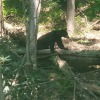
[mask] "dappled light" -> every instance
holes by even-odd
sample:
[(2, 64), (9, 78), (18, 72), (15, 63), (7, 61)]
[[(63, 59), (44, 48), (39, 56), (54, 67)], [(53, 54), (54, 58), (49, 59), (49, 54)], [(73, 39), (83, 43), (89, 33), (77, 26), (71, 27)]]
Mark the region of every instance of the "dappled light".
[[(100, 0), (29, 0), (31, 1), (23, 0), (1, 0), (2, 6), (0, 6), (0, 100), (100, 100), (100, 18), (99, 20), (100, 14)], [(74, 8), (75, 5), (75, 10)]]
[[(64, 39), (63, 41), (66, 47), (67, 47), (72, 50), (100, 50), (100, 35), (98, 32), (94, 34), (92, 33), (88, 33), (86, 37), (84, 34), (81, 38), (81, 36), (77, 38), (78, 37), (73, 36), (75, 37), (69, 39), (69, 40)], [(90, 36), (90, 37), (89, 38), (89, 36)]]

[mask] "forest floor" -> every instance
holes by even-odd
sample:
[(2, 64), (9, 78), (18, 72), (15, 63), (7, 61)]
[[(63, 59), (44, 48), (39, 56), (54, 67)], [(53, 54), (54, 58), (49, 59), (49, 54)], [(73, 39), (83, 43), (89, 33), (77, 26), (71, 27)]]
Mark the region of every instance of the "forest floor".
[[(70, 49), (73, 50), (80, 50), (78, 51), (85, 50), (100, 50), (100, 30), (90, 30), (86, 32), (81, 33), (83, 34), (81, 35), (76, 34), (76, 35), (68, 39), (63, 38), (63, 42), (65, 47), (67, 47), (70, 51)], [(11, 34), (16, 34), (14, 35), (19, 34), (19, 37), (22, 36), (22, 39), (25, 31), (25, 29), (24, 25), (19, 26), (15, 25), (12, 25), (8, 23), (3, 23), (6, 25), (4, 25), (6, 29), (6, 30), (10, 30)], [(39, 31), (38, 36), (39, 37), (44, 34), (47, 33), (49, 32), (47, 31), (51, 31), (45, 28), (45, 27), (40, 25), (39, 27)]]
[(65, 48), (66, 47), (67, 47), (72, 50), (100, 50), (100, 31), (91, 31), (93, 32), (88, 33), (90, 32), (84, 34), (81, 36), (74, 37), (67, 39), (69, 40), (64, 39)]
[[(63, 42), (65, 47), (68, 47), (69, 50), (78, 50), (78, 51), (82, 51), (82, 50), (100, 50), (100, 31), (96, 31), (96, 30), (90, 30), (90, 31), (84, 33), (82, 35), (78, 35), (77, 34), (74, 36), (68, 39), (63, 38)], [(100, 97), (100, 92), (97, 92), (100, 91), (100, 86), (98, 84), (100, 84), (100, 80), (99, 80), (100, 78), (98, 78), (100, 76), (100, 70), (92, 71), (91, 72), (88, 72), (86, 71), (86, 73), (79, 74), (79, 76), (78, 76), (79, 78), (78, 79), (82, 80), (82, 82), (80, 81), (80, 83), (84, 82), (83, 83), (87, 83), (83, 85), (82, 83), (82, 87), (80, 87), (81, 85), (77, 82), (77, 85), (76, 86), (79, 86), (79, 91), (81, 89), (81, 90), (85, 90), (83, 89), (83, 86), (85, 86), (85, 85), (89, 85), (88, 88), (85, 89), (88, 90), (88, 88), (89, 88), (89, 91), (91, 90), (91, 91), (96, 92), (97, 94), (99, 94), (99, 97)], [(25, 28), (22, 27), (22, 26), (20, 27), (19, 26), (16, 26), (14, 27), (14, 25), (7, 24), (6, 26), (8, 27), (6, 28), (8, 30), (10, 29), (11, 30), (10, 32), (13, 34), (15, 34), (16, 37), (16, 34), (22, 34), (22, 35), (19, 35), (19, 36), (22, 36), (23, 39), (23, 34), (22, 33), (24, 33), (25, 32)], [(55, 76), (53, 76), (55, 78), (55, 77), (59, 77), (59, 75), (58, 74), (55, 74), (55, 71), (53, 71), (52, 70), (50, 71), (50, 67), (48, 71), (46, 70), (47, 73), (49, 73), (50, 75), (53, 75), (54, 74)], [(41, 33), (39, 32), (39, 35), (38, 36), (48, 32), (47, 31), (46, 32), (43, 32), (43, 31)], [(87, 91), (85, 93), (89, 94), (90, 92)], [(19, 66), (19, 62), (17, 66), (17, 68)], [(18, 62), (15, 60), (15, 63)], [(83, 79), (86, 80), (83, 82)], [(47, 66), (50, 65), (48, 64)], [(43, 77), (42, 79), (45, 78)], [(77, 77), (75, 76), (75, 78)], [(88, 82), (89, 84), (87, 84)], [(89, 86), (91, 87), (89, 88)], [(64, 87), (64, 89), (66, 88)], [(95, 100), (94, 98), (93, 100)], [(99, 68), (100, 68), (100, 65)], [(91, 93), (94, 94), (91, 92)], [(92, 95), (95, 96), (95, 95)], [(50, 77), (52, 77), (50, 76)], [(85, 81), (87, 81), (85, 82)], [(61, 86), (59, 85), (59, 86)], [(94, 91), (94, 90), (96, 90)], [(85, 94), (85, 95), (87, 95)], [(43, 28), (44, 29), (44, 28)], [(18, 41), (19, 41), (19, 40)], [(16, 48), (16, 47), (15, 47)], [(13, 60), (14, 60), (14, 59)], [(12, 61), (13, 62), (13, 61)], [(12, 64), (13, 64), (13, 63)], [(45, 64), (46, 65), (46, 64)], [(11, 67), (12, 67), (12, 66)], [(16, 67), (16, 66), (15, 66)], [(79, 67), (80, 67), (80, 66)], [(87, 67), (87, 66), (86, 66)], [(82, 69), (83, 70), (83, 69)], [(39, 72), (40, 73), (40, 72)], [(53, 74), (52, 74), (53, 73)], [(41, 74), (40, 74), (41, 75)], [(60, 76), (61, 77), (61, 76)], [(97, 82), (97, 83), (96, 83)], [(72, 92), (73, 93), (73, 92)], [(72, 95), (71, 95), (72, 96)]]

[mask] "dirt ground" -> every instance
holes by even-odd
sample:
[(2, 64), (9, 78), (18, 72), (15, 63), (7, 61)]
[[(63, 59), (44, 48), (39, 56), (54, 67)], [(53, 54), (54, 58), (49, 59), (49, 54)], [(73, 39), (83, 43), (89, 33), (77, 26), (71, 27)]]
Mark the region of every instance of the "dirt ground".
[[(63, 40), (64, 46), (68, 48), (70, 51), (70, 49), (73, 50), (81, 50), (79, 51), (84, 50), (100, 50), (100, 30), (95, 31), (97, 30), (93, 30), (83, 33), (83, 35), (79, 35), (75, 34), (77, 35), (71, 38), (67, 39), (64, 38)], [(12, 35), (14, 32), (14, 34), (18, 31), (18, 33), (24, 33), (25, 29), (25, 27), (14, 26), (8, 23), (4, 23), (5, 27), (5, 29), (8, 29), (12, 31)], [(38, 28), (43, 30), (38, 33), (38, 37), (39, 37), (45, 33), (47, 33), (46, 28), (42, 27), (44, 26)], [(23, 32), (19, 32), (20, 30)]]
[(91, 33), (85, 33), (84, 35), (75, 37), (75, 36), (66, 40), (66, 39), (63, 40), (65, 47), (67, 47), (72, 50), (80, 50), (78, 51), (85, 50), (100, 50), (100, 31), (95, 31)]

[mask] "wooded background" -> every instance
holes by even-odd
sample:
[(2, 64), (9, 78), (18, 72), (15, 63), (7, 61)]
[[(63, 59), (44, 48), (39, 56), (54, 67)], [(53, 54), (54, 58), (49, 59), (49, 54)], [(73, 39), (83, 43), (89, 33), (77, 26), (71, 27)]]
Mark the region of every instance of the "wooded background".
[[(29, 0), (31, 1), (23, 0), (0, 0), (0, 59), (0, 100), (92, 100), (100, 100), (100, 77), (99, 79), (100, 73), (100, 0)], [(56, 54), (51, 54), (49, 49), (43, 50), (37, 50), (37, 39), (41, 36), (53, 30), (63, 29), (61, 28), (67, 28), (68, 33), (70, 37), (69, 39), (62, 39), (65, 47), (68, 47), (68, 50), (62, 50), (55, 46)]]

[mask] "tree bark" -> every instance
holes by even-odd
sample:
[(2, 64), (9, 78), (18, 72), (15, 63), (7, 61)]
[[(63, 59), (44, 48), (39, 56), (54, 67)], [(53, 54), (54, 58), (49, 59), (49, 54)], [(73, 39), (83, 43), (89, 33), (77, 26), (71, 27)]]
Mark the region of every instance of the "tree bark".
[[(56, 49), (57, 53), (58, 54), (60, 58), (73, 64), (73, 65), (77, 65), (81, 64), (82, 65), (83, 63), (84, 67), (86, 65), (100, 65), (100, 51), (98, 50), (93, 51), (95, 50), (89, 50), (77, 51), (73, 50), (75, 51), (71, 50), (68, 50)], [(49, 49), (44, 49), (46, 50), (38, 50), (37, 52), (37, 56), (39, 57), (43, 57), (41, 58), (46, 57), (48, 57), (46, 56), (51, 55), (51, 53)], [(25, 53), (25, 50), (13, 50), (13, 51), (19, 53), (17, 54), (21, 54), (20, 55)]]
[(74, 33), (74, 23), (75, 9), (75, 0), (67, 0), (67, 16), (66, 14), (67, 18), (66, 16), (67, 28), (67, 33), (68, 31), (70, 38)]
[(72, 71), (66, 61), (63, 60), (59, 58), (60, 57), (56, 55), (56, 56), (53, 57), (53, 60), (56, 66), (60, 67), (58, 68), (64, 73), (62, 74), (66, 74), (64, 75), (68, 77), (73, 77), (73, 75)]
[[(93, 50), (88, 50), (84, 51), (86, 50), (81, 51), (77, 51), (67, 50), (68, 51), (64, 50), (56, 49), (58, 50), (56, 50), (60, 58), (66, 61), (72, 65), (77, 65), (75, 66), (80, 65), (85, 65), (83, 66), (92, 65), (100, 65), (100, 51), (99, 50), (95, 51), (94, 50), (92, 51)], [(38, 56), (42, 57), (41, 56), (43, 57), (44, 55), (44, 57), (49, 54), (50, 54), (50, 50), (46, 49), (48, 50), (40, 50), (37, 52)]]
[[(100, 96), (100, 87), (92, 84), (88, 84), (88, 83), (84, 84), (81, 81), (79, 81), (78, 77), (75, 76), (75, 75), (68, 64), (68, 65), (67, 62), (59, 58), (58, 56), (54, 56), (53, 59), (54, 60), (56, 66), (58, 66), (59, 68), (67, 78), (69, 78), (75, 81), (74, 82), (76, 82), (79, 83), (81, 85), (81, 87), (86, 89), (87, 86), (87, 91), (90, 93), (95, 97), (96, 100), (98, 100), (98, 98), (93, 94), (94, 93)], [(75, 99), (75, 95), (73, 95), (73, 100)], [(91, 91), (93, 91), (91, 92)], [(94, 92), (92, 93), (92, 92)]]
[(0, 100), (6, 100), (4, 99), (3, 88), (2, 79), (1, 66), (0, 67)]
[[(0, 100), (4, 100), (3, 87), (2, 80), (1, 66), (2, 67), (0, 64)], [(2, 37), (2, 0), (0, 0), (0, 33)]]
[(100, 86), (98, 86), (94, 84), (85, 83), (85, 86), (94, 93), (100, 96)]
[(36, 48), (37, 42), (37, 37), (38, 27), (38, 23), (40, 8), (41, 0), (30, 0), (30, 20), (29, 18), (30, 22), (30, 30), (29, 28), (30, 36), (30, 53), (32, 56), (31, 55), (31, 59), (33, 62), (33, 68), (37, 67), (36, 66), (36, 50), (37, 46)]
[(93, 28), (95, 30), (100, 30), (100, 24), (96, 24), (98, 25), (94, 25)]
[(0, 0), (0, 34), (2, 34), (2, 0)]

